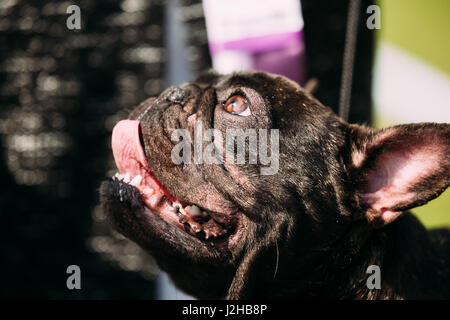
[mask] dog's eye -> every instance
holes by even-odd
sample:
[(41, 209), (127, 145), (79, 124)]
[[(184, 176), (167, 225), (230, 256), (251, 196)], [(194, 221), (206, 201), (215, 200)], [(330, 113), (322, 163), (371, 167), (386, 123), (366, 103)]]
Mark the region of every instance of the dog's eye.
[(223, 102), (223, 107), (227, 112), (238, 115), (243, 116), (247, 116), (251, 115), (250, 108), (249, 108), (247, 100), (243, 97), (239, 95), (235, 95), (231, 97), (224, 103)]

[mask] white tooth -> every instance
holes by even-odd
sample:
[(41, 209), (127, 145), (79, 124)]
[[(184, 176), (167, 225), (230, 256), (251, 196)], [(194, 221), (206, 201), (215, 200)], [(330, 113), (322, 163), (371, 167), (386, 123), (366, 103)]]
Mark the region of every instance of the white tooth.
[(185, 214), (185, 213), (184, 209), (183, 209), (181, 204), (179, 202), (175, 202), (174, 204), (173, 202), (173, 207), (174, 207), (176, 212), (182, 213)]
[(197, 216), (202, 214), (200, 208), (195, 205), (191, 206), (187, 206), (186, 209), (186, 210), (190, 215)]
[(126, 173), (123, 178), (123, 180), (125, 183), (129, 183), (130, 181), (130, 174), (128, 173)]
[(142, 176), (140, 175), (138, 175), (132, 179), (129, 184), (134, 186), (138, 186), (142, 180)]

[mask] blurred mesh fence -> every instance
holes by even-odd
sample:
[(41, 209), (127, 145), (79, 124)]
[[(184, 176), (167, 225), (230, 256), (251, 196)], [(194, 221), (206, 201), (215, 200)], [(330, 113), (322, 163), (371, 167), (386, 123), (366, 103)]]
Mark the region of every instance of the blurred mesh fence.
[[(0, 2), (0, 121), (1, 153), (0, 172), (2, 180), (0, 195), (2, 265), (2, 295), (8, 297), (72, 298), (115, 298), (124, 297), (153, 298), (153, 282), (143, 281), (138, 273), (126, 273), (121, 269), (141, 271), (149, 280), (156, 274), (154, 261), (134, 245), (111, 231), (97, 205), (98, 201), (97, 189), (101, 180), (114, 173), (114, 165), (109, 146), (110, 132), (115, 122), (127, 116), (127, 110), (149, 96), (157, 94), (163, 87), (164, 58), (163, 37), (163, 2), (139, 0), (113, 1), (76, 1), (81, 9), (82, 30), (70, 30), (66, 27), (67, 7), (73, 3), (65, 1), (10, 1)], [(80, 265), (82, 272), (82, 290), (71, 292), (65, 288), (66, 267), (71, 264)], [(95, 252), (100, 252), (102, 257), (117, 262), (115, 266), (101, 259)]]

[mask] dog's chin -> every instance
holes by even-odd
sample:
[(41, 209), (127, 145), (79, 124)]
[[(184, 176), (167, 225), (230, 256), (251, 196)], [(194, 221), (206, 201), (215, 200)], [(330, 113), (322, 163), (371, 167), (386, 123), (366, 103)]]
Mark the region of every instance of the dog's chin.
[[(180, 247), (188, 241), (211, 250), (230, 251), (239, 243), (242, 226), (240, 219), (242, 214), (236, 213), (229, 217), (222, 213), (207, 211), (199, 205), (187, 204), (181, 200), (175, 200), (168, 194), (164, 194), (158, 202), (148, 195), (142, 192), (142, 188), (131, 185), (123, 175), (118, 175), (104, 182), (101, 187), (102, 203), (108, 215), (117, 229), (131, 239), (142, 244), (142, 238), (139, 242), (138, 237), (152, 239), (159, 236), (161, 240), (176, 241), (178, 236), (180, 242), (174, 247)], [(152, 247), (151, 243), (142, 245)], [(190, 213), (195, 210), (194, 214)]]
[[(239, 243), (242, 226), (242, 214), (234, 210), (230, 212), (216, 212), (204, 209), (212, 205), (197, 203), (190, 203), (174, 197), (168, 189), (160, 183), (147, 162), (140, 133), (140, 121), (126, 120), (118, 124), (113, 131), (112, 143), (114, 156), (119, 172), (109, 180), (103, 183), (101, 191), (103, 205), (117, 229), (128, 237), (151, 250), (164, 250), (164, 240), (169, 245), (179, 251), (207, 249), (216, 252), (228, 253)], [(148, 242), (155, 242), (161, 244), (156, 246)]]

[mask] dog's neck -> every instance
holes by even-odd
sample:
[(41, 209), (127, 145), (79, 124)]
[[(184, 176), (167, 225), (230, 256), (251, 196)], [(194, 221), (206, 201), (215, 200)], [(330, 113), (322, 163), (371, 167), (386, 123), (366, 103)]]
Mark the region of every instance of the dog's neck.
[[(359, 226), (354, 227), (360, 231), (349, 232), (352, 238), (337, 242), (335, 247), (326, 253), (325, 266), (312, 265), (312, 270), (319, 270), (315, 274), (316, 281), (305, 291), (305, 296), (338, 299), (417, 299), (433, 297), (437, 287), (449, 288), (450, 282), (448, 275), (448, 254), (442, 246), (437, 246), (434, 238), (412, 214), (407, 213), (401, 218), (388, 226), (370, 231)], [(367, 269), (371, 264), (380, 267), (381, 289), (368, 289), (367, 280), (371, 274)], [(354, 243), (359, 239), (360, 243)]]
[[(301, 244), (296, 248), (294, 255), (288, 251), (269, 250), (261, 260), (265, 262), (253, 270), (252, 282), (245, 298), (273, 298), (277, 299), (292, 298), (360, 299), (402, 299), (439, 298), (434, 296), (436, 287), (446, 288), (440, 292), (449, 295), (450, 283), (448, 265), (448, 255), (442, 247), (437, 246), (432, 236), (412, 214), (406, 214), (401, 218), (384, 228), (374, 229), (365, 228), (362, 224), (353, 226), (348, 238), (342, 238), (326, 248), (312, 250)], [(366, 271), (371, 264), (380, 267), (381, 289), (368, 289), (367, 280), (372, 274)], [(267, 272), (276, 266), (277, 273)], [(281, 296), (274, 296), (278, 291)]]

